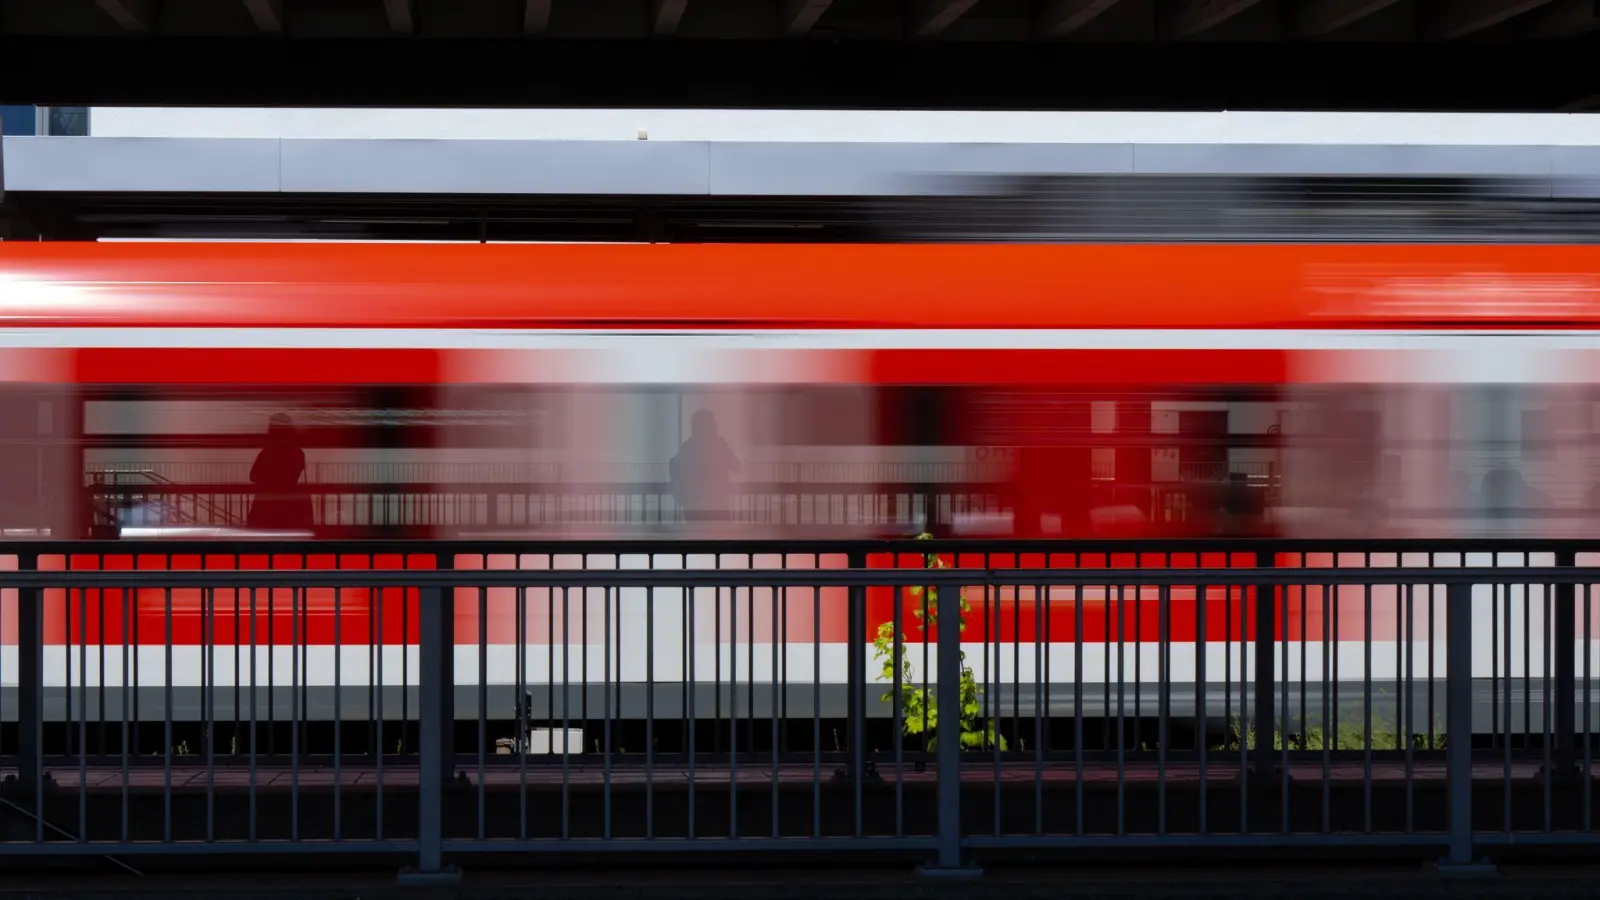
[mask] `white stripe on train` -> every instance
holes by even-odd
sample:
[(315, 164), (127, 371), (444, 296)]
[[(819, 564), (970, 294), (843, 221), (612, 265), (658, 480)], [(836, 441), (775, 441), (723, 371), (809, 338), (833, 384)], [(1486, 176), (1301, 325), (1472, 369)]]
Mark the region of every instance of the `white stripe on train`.
[(1375, 351), (1446, 351), (1470, 349), (1476, 352), (1593, 351), (1600, 331), (1502, 330), (1488, 326), (1469, 330), (1199, 329), (983, 329), (851, 328), (794, 330), (502, 329), (318, 328), (56, 327), (0, 330), (0, 348), (144, 348), (531, 350), (648, 350), (652, 345), (677, 346), (692, 340), (698, 349), (739, 351), (794, 350), (802, 351), (1076, 349)]
[[(336, 660), (342, 687), (364, 687), (375, 683), (376, 654), (367, 645), (280, 647), (238, 647), (218, 647), (212, 657), (210, 685), (217, 687), (249, 686), (253, 667), (256, 685), (333, 687)], [(695, 680), (702, 683), (771, 684), (774, 680), (794, 686), (846, 683), (848, 651), (846, 644), (789, 644), (775, 654), (771, 643), (739, 646), (703, 644), (695, 646)], [(524, 647), (524, 685), (595, 686), (608, 683), (682, 683), (686, 669), (683, 657), (657, 651), (649, 673), (643, 648), (612, 645), (608, 678), (605, 646), (572, 647), (566, 655), (543, 644)], [(143, 647), (125, 654), (129, 673), (125, 681), (123, 647), (101, 648), (46, 647), (44, 663), (46, 687), (164, 687), (168, 655), (163, 647)], [(1420, 683), (1447, 675), (1444, 643), (1438, 642), (1340, 641), (1335, 655), (1326, 661), (1341, 683), (1394, 680), (1406, 671)], [(1052, 644), (1041, 661), (1033, 644), (1018, 645), (964, 644), (966, 660), (980, 683), (1032, 685), (1047, 675), (1052, 684), (1072, 683), (1075, 673), (1074, 644)], [(1160, 644), (1148, 642), (1121, 647), (1091, 644), (1083, 646), (1083, 684), (1099, 684), (1118, 681), (1154, 685), (1163, 679)], [(1509, 672), (1504, 632), (1492, 642), (1485, 627), (1474, 654), (1473, 677), (1542, 677), (1549, 674), (1541, 641), (1534, 639), (1525, 657), (1520, 629), (1512, 635)], [(1254, 678), (1253, 649), (1236, 643), (1207, 645), (1206, 680), (1209, 685)], [(1298, 684), (1303, 671), (1312, 685), (1324, 681), (1324, 643), (1291, 644), (1277, 647), (1277, 677)], [(382, 651), (383, 685), (418, 684), (418, 648), (387, 645)], [(206, 664), (201, 646), (179, 646), (170, 654), (174, 687), (204, 687)], [(515, 685), (516, 647), (497, 643), (487, 649), (488, 684)], [(1176, 684), (1197, 681), (1195, 645), (1172, 644), (1168, 679)], [(478, 647), (461, 645), (455, 652), (455, 683), (461, 687), (478, 685)], [(937, 650), (928, 647), (926, 668), (921, 644), (907, 649), (917, 684), (936, 670)], [(1583, 642), (1578, 642), (1578, 673), (1600, 675), (1600, 641), (1589, 640), (1586, 665)], [(17, 654), (11, 649), (0, 660), (0, 685), (17, 686)], [(876, 684), (886, 684), (869, 648), (869, 679)], [(813, 661), (820, 649), (820, 679)]]

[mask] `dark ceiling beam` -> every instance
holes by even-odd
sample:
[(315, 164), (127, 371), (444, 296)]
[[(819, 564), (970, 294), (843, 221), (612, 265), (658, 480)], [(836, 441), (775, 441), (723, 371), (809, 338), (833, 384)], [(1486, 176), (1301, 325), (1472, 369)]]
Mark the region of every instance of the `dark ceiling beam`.
[(1428, 24), (1425, 36), (1436, 39), (1452, 39), (1464, 37), (1502, 23), (1548, 4), (1551, 0), (1456, 0), (1443, 9)]
[(917, 37), (933, 37), (943, 32), (976, 4), (977, 0), (920, 0), (915, 7), (915, 16), (912, 26), (912, 34)]
[(268, 33), (280, 34), (284, 31), (282, 0), (243, 0), (245, 6), (258, 30)]
[(552, 5), (553, 0), (525, 0), (523, 20), (523, 32), (525, 36), (536, 37), (545, 35), (548, 31)]
[(1538, 40), (1574, 38), (1600, 29), (1600, 4), (1592, 0), (1557, 0), (1529, 14), (1524, 21), (1518, 23), (1521, 37)]
[(408, 35), (415, 35), (415, 0), (384, 0), (385, 11), (391, 30), (397, 34)]
[(1119, 0), (1051, 0), (1040, 12), (1036, 22), (1036, 31), (1041, 37), (1056, 37), (1066, 35), (1081, 28), (1116, 4)]
[(1290, 22), (1290, 29), (1295, 36), (1314, 37), (1332, 33), (1394, 5), (1399, 0), (1308, 0), (1299, 5)]
[(672, 35), (676, 33), (687, 8), (688, 0), (653, 0), (652, 32), (657, 35)]
[(832, 5), (832, 0), (785, 0), (782, 9), (782, 18), (783, 32), (788, 35), (795, 36), (806, 34), (812, 29), (823, 14)]
[(149, 31), (149, 26), (147, 4), (141, 0), (96, 0), (96, 5), (108, 16), (125, 30), (140, 32)]
[(1190, 0), (1169, 19), (1169, 32), (1176, 37), (1190, 37), (1211, 29), (1255, 6), (1261, 0)]

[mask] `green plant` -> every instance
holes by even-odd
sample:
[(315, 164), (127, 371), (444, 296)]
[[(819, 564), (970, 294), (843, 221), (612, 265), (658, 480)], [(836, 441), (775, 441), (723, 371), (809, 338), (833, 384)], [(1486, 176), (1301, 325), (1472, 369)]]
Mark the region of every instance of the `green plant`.
[[(873, 643), (875, 659), (881, 664), (883, 677), (894, 685), (880, 699), (892, 703), (898, 694), (902, 711), (903, 732), (908, 735), (923, 735), (927, 750), (936, 749), (935, 735), (940, 720), (935, 693), (917, 686), (912, 662), (902, 648), (898, 673), (894, 661), (896, 644), (903, 647), (909, 636), (903, 633), (897, 636), (893, 620), (880, 624)], [(979, 693), (973, 670), (966, 665), (964, 652), (960, 654), (959, 709), (960, 748), (965, 749), (1007, 748), (1007, 741), (998, 732), (995, 722), (982, 722)], [(906, 590), (921, 603), (913, 612), (924, 634), (938, 622), (938, 588), (911, 587)], [(965, 632), (965, 616), (971, 610), (964, 589), (959, 596), (958, 631)], [(924, 556), (924, 567), (931, 569), (947, 567), (937, 554), (931, 553)], [(916, 539), (931, 540), (931, 534), (922, 533)]]
[[(1271, 745), (1274, 750), (1284, 750), (1286, 741), (1288, 750), (1366, 750), (1381, 751), (1406, 749), (1407, 741), (1400, 729), (1391, 722), (1385, 722), (1383, 716), (1375, 715), (1370, 735), (1361, 723), (1341, 722), (1336, 733), (1330, 737), (1325, 728), (1308, 723), (1300, 733), (1283, 734), (1275, 727)], [(1213, 745), (1213, 750), (1240, 750), (1242, 741), (1244, 749), (1254, 750), (1257, 745), (1254, 726), (1244, 735), (1238, 716), (1230, 721), (1227, 736), (1220, 745)], [(1436, 721), (1433, 735), (1423, 733), (1411, 735), (1409, 741), (1412, 750), (1444, 750), (1447, 743), (1440, 723)]]

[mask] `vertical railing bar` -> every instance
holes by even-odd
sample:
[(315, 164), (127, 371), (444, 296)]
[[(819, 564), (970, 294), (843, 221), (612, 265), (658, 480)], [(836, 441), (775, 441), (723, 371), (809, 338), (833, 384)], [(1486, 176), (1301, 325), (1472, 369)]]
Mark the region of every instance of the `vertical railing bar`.
[[(1001, 630), (1003, 611), (1002, 601), (997, 588), (992, 590), (985, 588), (985, 630), (984, 643), (986, 657), (992, 638), (994, 666), (990, 669), (986, 658), (984, 676), (985, 690), (984, 706), (986, 714), (982, 725), (984, 740), (991, 742), (993, 773), (994, 835), (1000, 835), (1002, 793), (1001, 788), (1001, 723), (1003, 708), (1003, 689), (999, 679), (1003, 669), (1001, 654)], [(985, 553), (984, 568), (990, 568), (990, 561)], [(988, 695), (994, 693), (994, 701), (991, 707)], [(1017, 606), (1013, 592), (1013, 608)], [(989, 612), (992, 608), (993, 614), (991, 623)], [(1016, 633), (1012, 643), (1015, 650)]]
[[(779, 809), (780, 742), (779, 724), (780, 714), (786, 715), (786, 703), (780, 708), (777, 691), (781, 689), (786, 698), (787, 692), (787, 680), (785, 676), (780, 686), (780, 650), (787, 648), (780, 631), (787, 618), (787, 587), (774, 587), (772, 601), (772, 669), (771, 676), (774, 692), (771, 696), (771, 743), (772, 768), (771, 775), (772, 815), (772, 838), (780, 837)], [(754, 669), (752, 656), (751, 670), (753, 679)], [(787, 568), (787, 556), (783, 565)], [(752, 610), (752, 633), (754, 624)], [(752, 686), (752, 699), (755, 694)]]
[(1457, 583), (1448, 586), (1446, 619), (1447, 637), (1447, 758), (1449, 813), (1449, 850), (1447, 862), (1456, 865), (1467, 865), (1473, 863), (1472, 780), (1472, 681), (1471, 677), (1472, 649), (1471, 584)]
[[(1167, 833), (1167, 761), (1170, 708), (1171, 652), (1170, 585), (1163, 583), (1159, 589), (1158, 624), (1159, 705), (1158, 714), (1158, 802), (1157, 831), (1160, 836)], [(1170, 555), (1166, 561), (1170, 568)]]
[[(655, 665), (654, 588), (647, 586), (645, 600), (645, 632), (647, 636), (645, 655), (645, 814), (645, 838), (654, 838), (654, 760), (655, 684), (654, 679)], [(653, 556), (650, 567), (654, 568)]]
[[(1073, 680), (1074, 702), (1074, 796), (1076, 807), (1076, 834), (1081, 835), (1085, 834), (1084, 731), (1083, 698), (1084, 644), (1083, 587), (1082, 581), (1074, 584), (1074, 676)], [(1075, 555), (1074, 564), (1079, 561)]]
[(99, 670), (98, 723), (98, 745), (102, 756), (106, 755), (107, 737), (107, 670), (106, 654), (107, 650), (106, 631), (106, 599), (104, 591), (97, 591), (96, 595), (99, 612), (98, 666)]
[[(1268, 732), (1278, 735), (1280, 778), (1280, 831), (1286, 835), (1290, 830), (1291, 779), (1289, 762), (1291, 690), (1289, 683), (1289, 665), (1292, 659), (1290, 648), (1291, 635), (1290, 590), (1287, 585), (1269, 587), (1274, 608), (1274, 626), (1282, 636), (1271, 635), (1272, 643), (1279, 652), (1273, 655), (1273, 678), (1279, 706), (1280, 724)], [(1282, 672), (1277, 671), (1280, 658), (1282, 663)], [(1301, 677), (1303, 683), (1305, 673), (1302, 668)]]
[[(960, 869), (962, 865), (962, 835), (960, 817), (960, 728), (943, 728), (936, 731), (938, 814), (937, 826), (938, 868), (948, 871)], [(961, 592), (957, 588), (952, 602), (950, 590), (938, 594), (936, 613), (943, 626), (938, 629), (938, 705), (947, 710), (957, 709), (960, 702), (962, 660), (960, 656), (962, 608)], [(991, 584), (984, 585), (986, 602), (992, 602)]]
[[(602, 709), (603, 717), (602, 736), (604, 753), (602, 757), (603, 777), (603, 838), (609, 840), (612, 836), (612, 773), (614, 746), (612, 730), (612, 704), (611, 679), (613, 663), (613, 647), (612, 608), (614, 595), (620, 600), (620, 593), (614, 593), (613, 587), (607, 586), (603, 594), (603, 635), (604, 645), (602, 653), (603, 674), (602, 679), (603, 696)], [(620, 641), (620, 620), (616, 636)]]
[[(515, 589), (515, 659), (516, 671), (514, 685), (517, 720), (513, 747), (518, 756), (518, 794), (519, 812), (518, 835), (520, 840), (528, 840), (528, 782), (527, 759), (531, 751), (530, 743), (532, 710), (528, 680), (529, 624), (527, 606), (527, 587), (519, 585)], [(514, 565), (520, 569), (520, 559), (514, 559)], [(547, 631), (546, 644), (548, 650), (550, 642)]]
[(1035, 626), (1034, 631), (1034, 727), (1035, 761), (1034, 783), (1035, 835), (1042, 835), (1044, 831), (1043, 788), (1043, 758), (1045, 743), (1045, 710), (1048, 698), (1048, 682), (1047, 661), (1049, 646), (1045, 639), (1047, 631), (1047, 620), (1046, 609), (1050, 597), (1047, 586), (1034, 585)]
[[(896, 588), (894, 594), (896, 599), (892, 614), (893, 631), (891, 644), (893, 696), (892, 711), (895, 777), (895, 837), (903, 837), (904, 807), (903, 785), (904, 701), (906, 690), (904, 685), (903, 608), (903, 595), (900, 588)], [(924, 586), (922, 597), (925, 610), (928, 587)], [(926, 618), (923, 622), (923, 638), (926, 642)], [(922, 723), (926, 725), (926, 710), (924, 705)], [(924, 687), (924, 704), (929, 696)], [(926, 679), (926, 665), (923, 672)]]
[[(1514, 602), (1510, 585), (1497, 584), (1493, 586), (1497, 601), (1503, 594), (1504, 604), (1496, 603), (1497, 608), (1503, 605), (1505, 611), (1504, 650), (1505, 673), (1504, 686), (1505, 737), (1503, 761), (1503, 809), (1505, 833), (1509, 834), (1513, 831), (1512, 808), (1512, 755), (1513, 749), (1512, 730), (1515, 726), (1512, 707), (1515, 690), (1513, 679), (1514, 665), (1514, 625), (1513, 620)], [(1450, 664), (1447, 648), (1447, 679)]]
[(1430, 585), (1427, 606), (1427, 623), (1426, 627), (1427, 639), (1425, 646), (1427, 673), (1427, 704), (1426, 708), (1427, 724), (1427, 748), (1430, 752), (1438, 749), (1436, 698), (1437, 685), (1436, 658), (1435, 644), (1437, 639), (1436, 610), (1438, 602), (1434, 588)]
[[(1012, 588), (1013, 626), (1013, 636), (1011, 642), (1013, 661), (1013, 702), (1012, 721), (1013, 741), (1019, 742), (1019, 750), (1022, 746), (1020, 702), (1021, 693), (1020, 686), (1020, 651), (1022, 647), (1021, 630), (1022, 623), (1020, 598), (1022, 587), (1018, 585)], [(999, 730), (996, 726), (995, 735), (998, 743)]]
[(1117, 582), (1116, 587), (1117, 630), (1116, 647), (1117, 709), (1116, 714), (1115, 751), (1116, 773), (1116, 835), (1121, 836), (1126, 835), (1126, 746), (1127, 742), (1125, 713), (1126, 685), (1125, 650), (1126, 632), (1126, 612), (1124, 584)]
[[(87, 678), (88, 644), (88, 590), (79, 590), (80, 609), (79, 636), (79, 680), (81, 717), (79, 723), (79, 775), (77, 788), (79, 802), (78, 843), (88, 843), (87, 774), (87, 724), (89, 705)], [(99, 686), (102, 697), (105, 690), (103, 680)], [(63, 599), (70, 608), (70, 596)], [(103, 634), (103, 613), (100, 619)]]
[(569, 586), (562, 585), (562, 595), (562, 742), (561, 840), (570, 840), (570, 714), (570, 601)]
[(478, 636), (477, 745), (477, 838), (484, 841), (487, 835), (486, 814), (487, 748), (488, 690), (489, 616), (487, 588), (480, 585), (476, 591), (478, 598)]
[(333, 817), (332, 828), (334, 841), (342, 840), (342, 676), (342, 648), (343, 588), (334, 588), (333, 641), (334, 664), (333, 669)]
[[(384, 832), (385, 754), (386, 729), (384, 653), (387, 646), (384, 616), (388, 592), (380, 592), (375, 603), (369, 613), (374, 638), (368, 649), (374, 676), (373, 687), (369, 702), (375, 702), (375, 730), (377, 741), (374, 761), (375, 769), (375, 790), (374, 794), (375, 816), (375, 839), (382, 840)], [(402, 613), (408, 602), (406, 588), (398, 592), (401, 599)], [(402, 643), (401, 648), (402, 655), (407, 651)], [(404, 735), (404, 720), (400, 730)]]
[(1552, 670), (1557, 661), (1553, 655), (1561, 651), (1556, 641), (1559, 625), (1557, 621), (1561, 606), (1554, 595), (1559, 585), (1545, 584), (1541, 593), (1541, 604), (1544, 621), (1544, 627), (1540, 642), (1542, 659), (1541, 698), (1542, 789), (1544, 804), (1543, 814), (1544, 832), (1551, 832), (1553, 824), (1553, 782), (1558, 778), (1556, 769), (1557, 755), (1552, 748), (1558, 738), (1555, 718), (1561, 715), (1556, 699), (1557, 681)]
[(1239, 771), (1241, 833), (1250, 833), (1250, 805), (1251, 782), (1250, 754), (1254, 744), (1258, 743), (1258, 729), (1252, 718), (1253, 711), (1250, 700), (1252, 666), (1258, 663), (1257, 655), (1248, 652), (1252, 636), (1252, 621), (1250, 601), (1252, 589), (1249, 585), (1232, 584), (1229, 589), (1230, 597), (1237, 588), (1240, 602), (1238, 625), (1241, 669), (1238, 688), (1240, 692)]
[(821, 708), (821, 646), (823, 638), (822, 627), (823, 622), (820, 589), (812, 585), (813, 645), (812, 664), (813, 732), (812, 836), (819, 839), (822, 835), (821, 816), (821, 764), (822, 750), (820, 712)]
[[(302, 745), (301, 719), (303, 712), (301, 708), (302, 660), (302, 647), (306, 636), (302, 630), (304, 595), (301, 588), (292, 588), (291, 593), (291, 683), (290, 688), (291, 710), (291, 727), (290, 758), (291, 766), (290, 829), (291, 841), (299, 841), (299, 802), (300, 798), (299, 779)], [(301, 559), (302, 568), (308, 560)]]
[(697, 715), (698, 671), (696, 657), (696, 627), (697, 589), (691, 579), (684, 593), (687, 613), (686, 641), (687, 647), (687, 670), (685, 681), (686, 706), (688, 719), (687, 745), (688, 749), (687, 824), (687, 836), (692, 841), (696, 836), (696, 791), (698, 778), (696, 769)]
[[(266, 755), (270, 758), (276, 757), (276, 661), (279, 644), (276, 638), (276, 599), (278, 587), (268, 587), (267, 592), (267, 643), (269, 662), (267, 669), (267, 706)], [(273, 567), (269, 556), (268, 568)]]
[[(172, 843), (172, 776), (174, 749), (173, 740), (173, 634), (172, 587), (164, 588), (164, 664), (165, 668), (164, 683), (164, 728), (163, 751), (164, 770), (163, 789), (163, 842)], [(171, 569), (171, 556), (165, 560), (165, 568)]]
[(1196, 744), (1198, 759), (1198, 834), (1203, 835), (1209, 833), (1208, 804), (1209, 797), (1208, 774), (1209, 689), (1207, 620), (1209, 609), (1209, 585), (1201, 581), (1195, 585), (1196, 597), (1195, 612), (1196, 678), (1195, 699), (1196, 721)]
[[(1324, 734), (1322, 745), (1322, 833), (1327, 834), (1332, 832), (1331, 809), (1332, 805), (1331, 786), (1332, 778), (1331, 765), (1332, 749), (1339, 739), (1336, 720), (1337, 690), (1336, 672), (1338, 644), (1337, 626), (1333, 620), (1331, 607), (1337, 610), (1337, 586), (1323, 586), (1322, 591), (1322, 719)], [(1330, 605), (1329, 592), (1334, 592), (1334, 600)]]
[[(129, 697), (130, 693), (136, 694), (136, 689), (130, 692), (130, 666), (132, 655), (130, 648), (131, 624), (135, 614), (134, 591), (130, 589), (120, 591), (122, 599), (122, 614), (120, 634), (123, 699), (120, 705), (121, 721), (121, 840), (126, 843), (131, 839), (130, 826), (131, 793), (130, 764), (130, 725), (131, 709), (136, 708), (137, 700)], [(137, 729), (136, 721), (131, 728)], [(253, 782), (252, 778), (252, 801), (253, 797)], [(252, 806), (252, 824), (254, 819)]]
[(216, 636), (215, 631), (215, 588), (202, 588), (204, 634), (202, 644), (204, 649), (203, 696), (207, 777), (206, 790), (206, 843), (214, 842), (215, 838), (215, 699)]
[(1531, 586), (1523, 585), (1523, 653), (1524, 665), (1523, 690), (1524, 697), (1523, 714), (1523, 750), (1531, 750), (1533, 731), (1531, 715), (1533, 707), (1531, 691), (1534, 679), (1532, 672), (1532, 595)]
[[(257, 588), (250, 587), (250, 650), (249, 655), (251, 664), (250, 687), (250, 705), (249, 722), (250, 726), (249, 753), (249, 825), (248, 830), (249, 842), (257, 842), (258, 756), (259, 675), (257, 629), (258, 621)], [(379, 835), (381, 839), (381, 802), (380, 798), (378, 820), (380, 824)], [(382, 796), (380, 768), (378, 797)], [(269, 646), (269, 671), (271, 650)]]
[[(1414, 691), (1415, 635), (1414, 584), (1406, 584), (1402, 600), (1403, 625), (1399, 632), (1402, 655), (1400, 681), (1403, 686), (1398, 698), (1403, 715), (1397, 715), (1397, 741), (1403, 741), (1404, 745), (1406, 833), (1415, 832), (1415, 777), (1413, 745), (1415, 696)], [(1429, 585), (1430, 597), (1432, 589)]]
[(1581, 587), (1583, 598), (1583, 675), (1582, 698), (1583, 714), (1582, 723), (1583, 783), (1586, 787), (1582, 792), (1582, 831), (1592, 831), (1592, 810), (1593, 792), (1589, 787), (1592, 783), (1592, 743), (1591, 690), (1593, 645), (1591, 584), (1585, 582)]
[[(1364, 618), (1363, 641), (1364, 656), (1363, 673), (1364, 728), (1363, 755), (1363, 831), (1371, 834), (1373, 813), (1372, 804), (1373, 763), (1372, 759), (1373, 729), (1372, 669), (1373, 655), (1372, 625), (1373, 621), (1372, 594), (1372, 583), (1368, 582), (1363, 584), (1364, 602)], [(1367, 561), (1370, 568), (1370, 554)]]
[[(739, 643), (737, 606), (738, 602), (738, 589), (730, 586), (729, 591), (729, 696), (730, 795), (729, 799), (730, 821), (730, 838), (737, 838), (739, 834), (737, 809), (739, 749), (738, 732), (738, 659), (737, 652)], [(721, 653), (719, 645), (718, 658), (720, 666)], [(719, 610), (720, 614), (720, 591), (719, 587)], [(718, 692), (720, 699), (720, 682)]]

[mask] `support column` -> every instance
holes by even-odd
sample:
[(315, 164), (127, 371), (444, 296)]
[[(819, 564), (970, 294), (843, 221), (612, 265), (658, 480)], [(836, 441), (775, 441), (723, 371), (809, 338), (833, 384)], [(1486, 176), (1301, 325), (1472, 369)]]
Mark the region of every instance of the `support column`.
[(982, 874), (981, 869), (964, 861), (961, 819), (961, 791), (960, 774), (961, 730), (959, 726), (960, 686), (963, 663), (961, 656), (961, 588), (947, 583), (939, 589), (936, 610), (937, 683), (934, 687), (939, 719), (934, 738), (937, 756), (937, 857), (934, 863), (919, 870), (924, 876), (943, 878), (975, 878)]
[(1448, 854), (1438, 863), (1441, 874), (1460, 876), (1474, 876), (1494, 873), (1494, 866), (1474, 859), (1472, 808), (1472, 656), (1472, 585), (1459, 582), (1448, 587), (1446, 617), (1446, 707), (1448, 826)]
[[(43, 592), (38, 587), (26, 587), (18, 590), (18, 643), (19, 733), (17, 791), (19, 795), (40, 798), (46, 782), (43, 760), (44, 667), (43, 652), (44, 641)], [(18, 567), (20, 571), (37, 571), (37, 554), (22, 553)]]
[[(453, 692), (453, 648), (447, 624), (452, 612), (454, 595), (452, 588), (431, 586), (421, 588), (419, 606), (419, 658), (418, 861), (415, 869), (402, 873), (401, 880), (409, 883), (450, 884), (459, 880), (459, 872), (443, 864), (444, 796), (450, 765), (448, 732), (454, 723), (446, 718), (450, 707), (445, 698)], [(448, 561), (440, 559), (440, 567), (446, 567)]]
[[(866, 780), (881, 781), (874, 768), (869, 766), (866, 757), (866, 715), (868, 666), (867, 649), (869, 642), (866, 613), (866, 586), (853, 584), (849, 589), (849, 603), (847, 613), (847, 651), (848, 655), (846, 744), (851, 758), (847, 766), (835, 772), (835, 779), (850, 781), (855, 784), (858, 800), (862, 782)], [(864, 571), (867, 567), (866, 554), (856, 550), (848, 555), (848, 565), (851, 571)]]
[[(1277, 605), (1280, 601), (1279, 587), (1258, 584), (1255, 589), (1254, 641), (1255, 691), (1253, 715), (1254, 745), (1252, 768), (1257, 778), (1274, 775), (1276, 767), (1274, 744), (1277, 713), (1276, 653)], [(1275, 567), (1275, 555), (1270, 549), (1256, 552), (1256, 568), (1267, 569)]]
[[(1579, 772), (1576, 757), (1577, 733), (1576, 711), (1577, 697), (1577, 621), (1576, 584), (1569, 582), (1554, 585), (1553, 661), (1554, 699), (1552, 777), (1576, 776)], [(1568, 550), (1556, 552), (1556, 566), (1570, 569), (1576, 565), (1576, 552)]]

